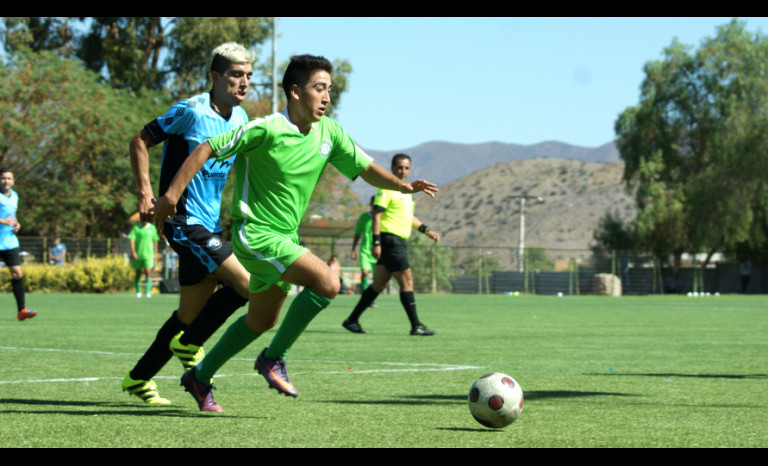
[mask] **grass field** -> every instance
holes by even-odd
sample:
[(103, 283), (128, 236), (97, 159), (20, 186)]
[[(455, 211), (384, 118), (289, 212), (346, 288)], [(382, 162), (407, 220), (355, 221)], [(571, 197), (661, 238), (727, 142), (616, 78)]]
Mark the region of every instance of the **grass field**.
[[(129, 295), (29, 294), (26, 303), (40, 312), (36, 318), (18, 323), (12, 294), (0, 295), (0, 336), (0, 447), (427, 447), (431, 448), (532, 447), (768, 447), (768, 296), (729, 296), (689, 298), (684, 296), (596, 297), (417, 295), (420, 317), (439, 333), (432, 337), (409, 337), (406, 317), (396, 295), (383, 295), (361, 320), (368, 335), (351, 334), (339, 326), (356, 302), (356, 296), (341, 296), (315, 320), (288, 355), (288, 371), (300, 394), (296, 400), (278, 395), (253, 370), (253, 359), (273, 336), (270, 331), (218, 372), (215, 395), (225, 413), (200, 413), (193, 399), (178, 385), (182, 366), (174, 359), (156, 376), (161, 395), (174, 401), (170, 407), (151, 407), (121, 391), (121, 382), (177, 303), (176, 294), (139, 299)], [(525, 391), (525, 407), (518, 421), (504, 429), (486, 429), (472, 420), (465, 401), (473, 380), (487, 372), (505, 372), (516, 378)], [(217, 341), (220, 330), (205, 347)]]

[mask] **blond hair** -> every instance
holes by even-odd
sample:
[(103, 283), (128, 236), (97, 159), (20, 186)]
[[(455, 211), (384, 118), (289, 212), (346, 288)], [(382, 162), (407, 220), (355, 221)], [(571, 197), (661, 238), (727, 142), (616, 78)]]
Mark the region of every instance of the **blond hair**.
[(255, 54), (251, 51), (247, 50), (243, 45), (235, 42), (229, 42), (220, 45), (213, 50), (211, 62), (211, 71), (215, 71), (222, 74), (232, 63), (237, 64), (251, 64), (255, 59)]

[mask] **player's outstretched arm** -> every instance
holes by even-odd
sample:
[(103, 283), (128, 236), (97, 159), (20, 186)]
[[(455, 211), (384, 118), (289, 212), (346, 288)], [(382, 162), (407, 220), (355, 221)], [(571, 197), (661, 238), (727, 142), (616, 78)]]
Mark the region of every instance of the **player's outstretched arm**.
[(391, 173), (375, 163), (371, 163), (363, 171), (360, 175), (366, 182), (374, 187), (391, 190), (396, 190), (405, 193), (409, 193), (424, 192), (428, 195), (433, 198), (438, 191), (436, 185), (424, 180), (418, 180), (411, 182), (405, 182), (399, 179)]
[(194, 176), (204, 165), (207, 160), (216, 156), (208, 142), (207, 141), (197, 146), (187, 158), (177, 172), (165, 194), (158, 199), (155, 203), (153, 222), (157, 228), (159, 233), (162, 231), (164, 221), (175, 214), (178, 201), (189, 183)]

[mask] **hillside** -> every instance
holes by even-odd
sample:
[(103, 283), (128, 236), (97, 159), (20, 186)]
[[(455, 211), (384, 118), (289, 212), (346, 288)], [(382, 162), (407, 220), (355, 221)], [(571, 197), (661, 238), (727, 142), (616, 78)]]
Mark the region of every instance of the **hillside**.
[[(544, 143), (533, 146), (521, 146), (493, 143), (468, 146), (444, 143), (429, 143), (404, 151), (413, 157), (414, 167), (410, 179), (425, 178), (438, 184), (440, 192), (434, 200), (422, 194), (416, 196), (416, 216), (442, 234), (445, 245), (468, 247), (486, 247), (517, 248), (519, 239), (519, 205), (515, 195), (541, 196), (543, 202), (526, 201), (525, 245), (563, 251), (559, 256), (568, 256), (572, 250), (575, 256), (587, 257), (597, 223), (608, 211), (616, 212), (625, 220), (635, 217), (633, 194), (627, 192), (622, 181), (623, 167), (613, 143), (594, 149), (581, 148), (559, 143)], [(392, 153), (369, 151), (377, 163), (388, 168)], [(370, 189), (360, 189), (363, 182), (357, 181), (354, 186), (361, 198), (367, 200), (374, 192)]]
[[(596, 148), (588, 148), (556, 142), (545, 142), (533, 145), (521, 145), (492, 142), (480, 144), (459, 144), (444, 142), (429, 142), (408, 149), (385, 152), (363, 148), (378, 164), (389, 169), (392, 156), (398, 152), (403, 152), (411, 156), (413, 160), (412, 170), (410, 179), (424, 178), (440, 185), (459, 179), (475, 171), (501, 163), (516, 160), (547, 158), (552, 159), (569, 159), (587, 162), (620, 162), (618, 151), (612, 142)], [(358, 180), (353, 186), (356, 193), (363, 199), (368, 199), (375, 190), (363, 182)]]
[(513, 196), (520, 195), (539, 196), (544, 200), (540, 203), (528, 199), (525, 206), (525, 246), (578, 252), (577, 256), (584, 256), (593, 242), (593, 233), (600, 219), (607, 211), (616, 212), (625, 220), (635, 217), (634, 197), (626, 191), (622, 180), (623, 162), (602, 163), (559, 159), (531, 159), (500, 163), (441, 186), (439, 194), (434, 200), (422, 195), (416, 195), (416, 216), (442, 234), (444, 244), (468, 247), (475, 246), (517, 248), (519, 239), (519, 202)]

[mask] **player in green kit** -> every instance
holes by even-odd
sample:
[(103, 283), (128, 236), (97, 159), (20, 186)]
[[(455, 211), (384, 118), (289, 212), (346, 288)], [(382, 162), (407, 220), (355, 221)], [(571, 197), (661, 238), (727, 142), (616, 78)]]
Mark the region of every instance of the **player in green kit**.
[(143, 273), (145, 280), (145, 297), (151, 297), (151, 288), (152, 274), (155, 263), (155, 258), (157, 254), (157, 243), (160, 239), (156, 229), (152, 224), (141, 220), (139, 223), (133, 226), (128, 236), (131, 249), (131, 258), (130, 265), (135, 271), (135, 278), (134, 282), (135, 286), (136, 296), (141, 298), (141, 278)]
[(373, 273), (377, 260), (372, 255), (372, 229), (374, 197), (372, 197), (370, 203), (370, 210), (360, 215), (355, 227), (351, 255), (353, 260), (357, 258), (357, 245), (359, 241), (360, 247), (359, 258), (361, 270), (361, 291), (364, 291), (369, 286), (369, 280)]
[(289, 396), (298, 396), (288, 377), (285, 366), (285, 355), (314, 317), (330, 304), (339, 291), (340, 281), (324, 261), (299, 244), (298, 227), (313, 191), (325, 167), (330, 163), (351, 180), (360, 177), (373, 186), (409, 193), (423, 191), (433, 197), (437, 190), (434, 184), (422, 180), (406, 183), (379, 166), (353, 142), (338, 123), (324, 115), (330, 100), (332, 65), (326, 58), (307, 55), (292, 57), (283, 77), (283, 87), (288, 103), (286, 109), (267, 117), (254, 119), (237, 129), (210, 139), (196, 148), (181, 167), (165, 195), (158, 200), (155, 209), (155, 223), (159, 226), (174, 213), (176, 203), (188, 182), (209, 158), (224, 159), (235, 153), (236, 189), (232, 204), (232, 245), (236, 257), (250, 273), (248, 313), (233, 323), (198, 365), (182, 375), (182, 385), (193, 395), (202, 411), (221, 411), (212, 394), (211, 378), (222, 365), (275, 325), (292, 283), (304, 289), (295, 297), (271, 343), (257, 357), (255, 367), (271, 387)]

